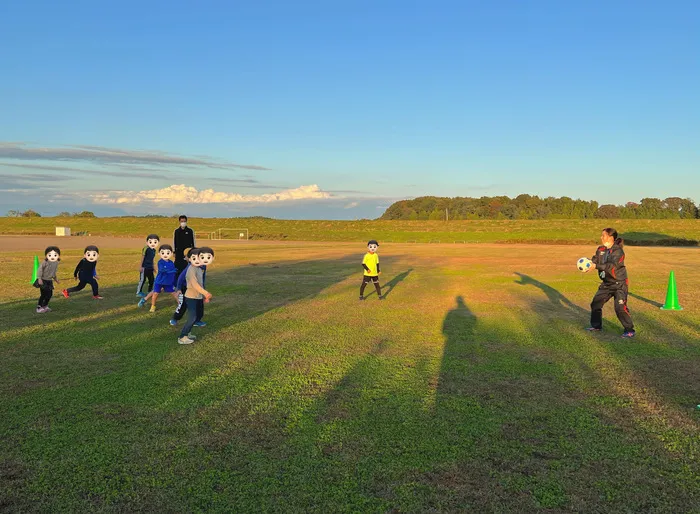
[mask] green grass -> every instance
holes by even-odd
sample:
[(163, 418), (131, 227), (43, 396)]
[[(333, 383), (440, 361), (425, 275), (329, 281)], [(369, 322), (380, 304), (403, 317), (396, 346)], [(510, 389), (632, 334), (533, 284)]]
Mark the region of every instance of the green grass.
[[(697, 245), (700, 238), (700, 220), (566, 220), (510, 221), (483, 220), (473, 221), (319, 221), (269, 220), (257, 218), (224, 219), (220, 218), (193, 219), (189, 222), (201, 239), (220, 228), (248, 228), (251, 239), (260, 240), (317, 241), (366, 241), (370, 236), (384, 242), (500, 242), (588, 244), (597, 242), (602, 228), (613, 226), (626, 237), (628, 243), (678, 245)], [(70, 226), (73, 232), (87, 232), (94, 236), (134, 236), (143, 237), (154, 232), (167, 239), (178, 225), (174, 219), (152, 218), (9, 218), (0, 218), (0, 234), (54, 235), (56, 226)]]
[[(88, 293), (52, 300), (53, 313), (34, 315), (35, 290), (27, 285), (32, 253), (5, 253), (0, 276), (0, 363), (0, 509), (10, 511), (56, 511), (417, 512), (435, 511), (522, 512), (537, 510), (591, 512), (698, 512), (700, 490), (700, 313), (694, 299), (700, 284), (696, 249), (629, 248), (627, 260), (632, 280), (630, 307), (640, 335), (634, 341), (623, 341), (610, 304), (606, 308), (605, 333), (591, 336), (583, 331), (597, 279), (574, 271), (573, 260), (592, 249), (551, 246), (540, 252), (531, 247), (382, 245), (382, 260), (387, 301), (357, 301), (363, 245), (253, 244), (242, 247), (221, 247), (207, 277), (213, 295), (196, 345), (177, 346), (177, 331), (167, 324), (173, 301), (162, 297), (155, 315), (135, 307), (136, 251), (104, 251), (99, 264), (104, 301), (94, 302)], [(659, 309), (670, 267), (676, 271), (684, 312), (664, 312)], [(67, 276), (80, 256), (80, 250), (64, 252), (60, 276)]]

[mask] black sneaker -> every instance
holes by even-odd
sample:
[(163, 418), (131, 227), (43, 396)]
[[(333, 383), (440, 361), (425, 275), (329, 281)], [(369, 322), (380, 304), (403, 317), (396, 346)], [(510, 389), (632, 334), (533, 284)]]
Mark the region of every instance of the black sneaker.
[(361, 300), (365, 300), (365, 297), (364, 296), (360, 296), (359, 299), (359, 300), (363, 301)]
[(378, 299), (381, 300), (385, 300), (385, 297), (383, 296), (379, 296)]

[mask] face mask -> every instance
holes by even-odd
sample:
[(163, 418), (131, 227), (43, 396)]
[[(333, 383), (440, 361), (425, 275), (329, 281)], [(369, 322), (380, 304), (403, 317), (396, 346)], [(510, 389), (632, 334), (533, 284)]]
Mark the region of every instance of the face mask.
[(180, 224), (181, 228), (185, 228), (187, 225), (187, 223), (185, 222), (180, 222)]

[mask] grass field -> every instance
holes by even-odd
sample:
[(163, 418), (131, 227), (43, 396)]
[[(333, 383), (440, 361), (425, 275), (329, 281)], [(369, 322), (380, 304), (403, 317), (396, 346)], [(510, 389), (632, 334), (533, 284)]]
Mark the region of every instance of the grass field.
[[(503, 512), (700, 512), (700, 364), (699, 249), (627, 248), (627, 260), (631, 278), (630, 307), (639, 332), (635, 340), (623, 341), (611, 305), (606, 306), (605, 332), (591, 336), (583, 331), (598, 279), (574, 271), (575, 258), (594, 252), (590, 246), (422, 245), (382, 244), (381, 252), (385, 301), (357, 302), (363, 244), (282, 243), (217, 246), (216, 261), (208, 273), (208, 288), (214, 295), (194, 346), (177, 346), (177, 330), (168, 325), (173, 300), (163, 298), (155, 315), (136, 308), (137, 248), (104, 251), (98, 266), (104, 300), (95, 303), (87, 292), (52, 300), (53, 313), (33, 314), (37, 291), (28, 285), (33, 253), (4, 250), (0, 279), (0, 435), (0, 511), (66, 511), (409, 512), (444, 511)], [(684, 312), (660, 312), (669, 270), (675, 270)], [(67, 282), (81, 251), (64, 251), (60, 274)]]
[[(192, 219), (190, 224), (196, 231), (200, 239), (208, 237), (209, 233), (222, 228), (238, 229), (247, 227), (252, 240), (320, 241), (367, 241), (368, 234), (382, 242), (438, 242), (442, 243), (491, 242), (549, 243), (568, 244), (597, 244), (601, 229), (610, 226), (616, 227), (629, 243), (642, 244), (656, 244), (697, 245), (700, 238), (700, 220), (568, 220), (510, 221), (482, 220), (470, 221), (319, 221), (279, 220), (252, 218), (227, 219), (219, 218)], [(53, 235), (57, 226), (70, 226), (73, 232), (88, 232), (94, 236), (145, 236), (154, 232), (165, 238), (171, 238), (177, 223), (173, 218), (8, 218), (0, 218), (0, 234), (16, 234)]]

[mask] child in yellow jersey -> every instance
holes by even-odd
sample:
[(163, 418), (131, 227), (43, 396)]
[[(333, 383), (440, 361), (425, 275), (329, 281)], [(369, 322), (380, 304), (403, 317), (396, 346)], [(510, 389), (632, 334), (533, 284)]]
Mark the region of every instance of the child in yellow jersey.
[(381, 273), (379, 263), (379, 257), (377, 253), (379, 243), (375, 240), (370, 240), (368, 243), (368, 253), (364, 256), (362, 264), (364, 271), (364, 276), (360, 291), (360, 300), (365, 300), (364, 291), (368, 282), (373, 282), (380, 300), (384, 299), (381, 293), (381, 289), (379, 283), (379, 276)]

